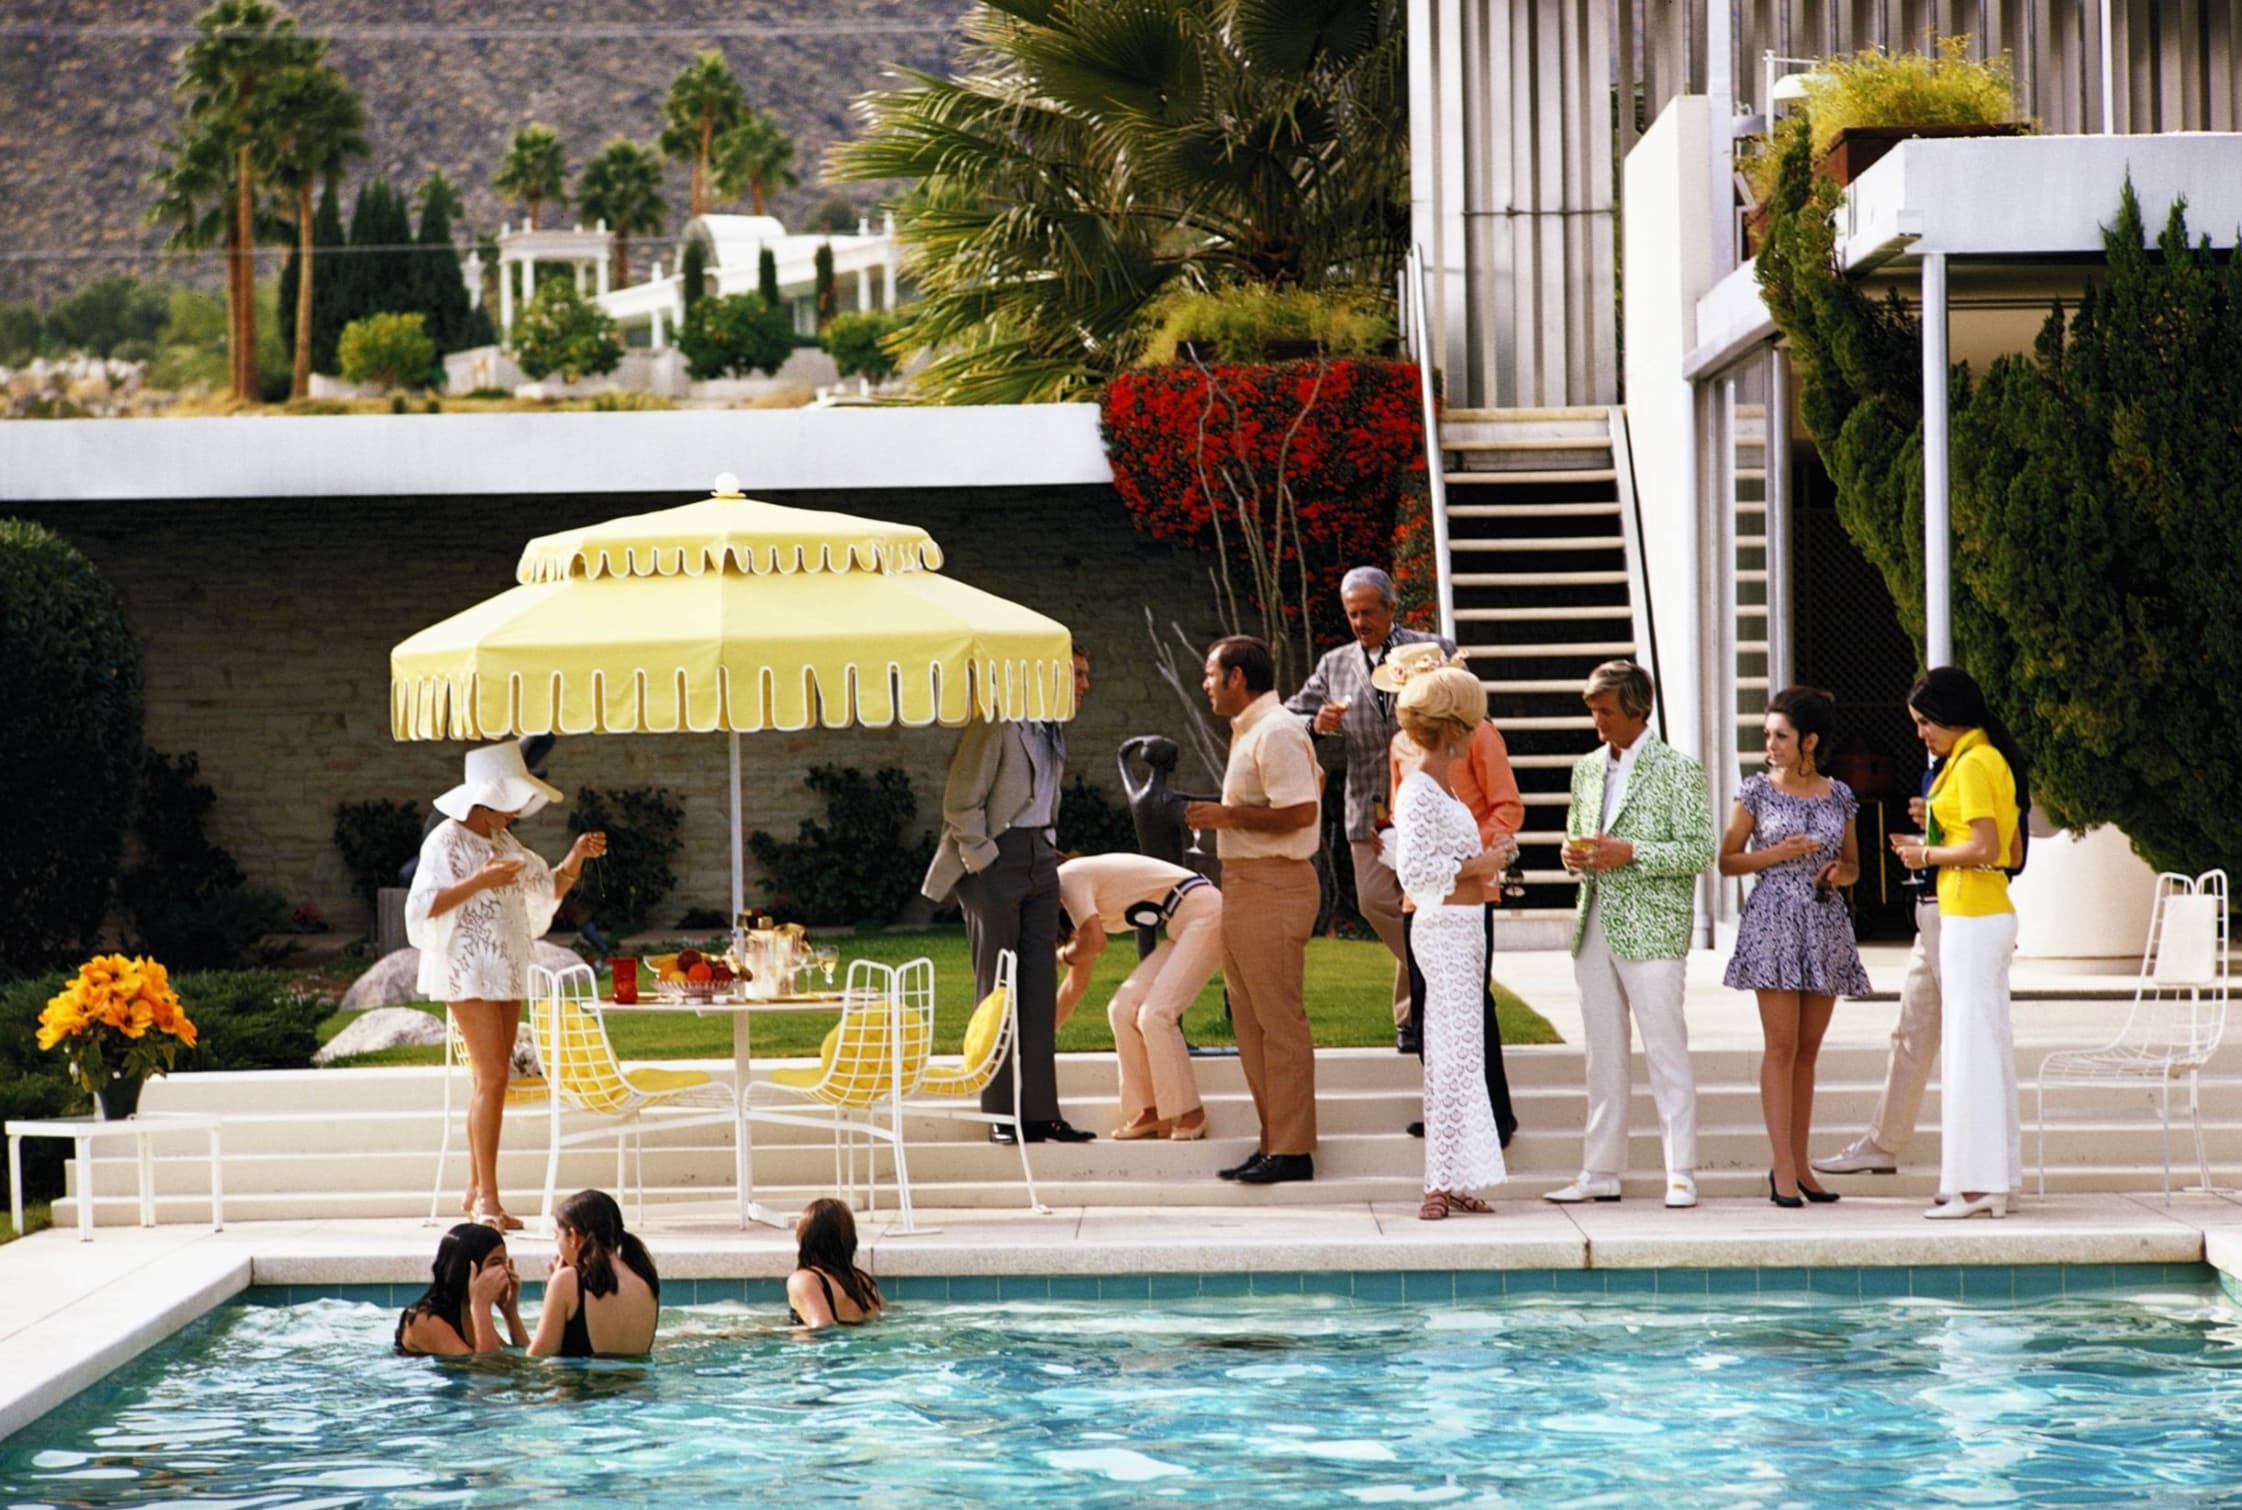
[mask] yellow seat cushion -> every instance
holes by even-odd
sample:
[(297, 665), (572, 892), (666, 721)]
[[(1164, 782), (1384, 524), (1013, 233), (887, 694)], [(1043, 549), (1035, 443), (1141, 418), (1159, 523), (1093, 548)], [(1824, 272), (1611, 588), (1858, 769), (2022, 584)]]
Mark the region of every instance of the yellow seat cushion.
[[(882, 998), (848, 1011), (822, 1042), (819, 1063), (814, 1067), (782, 1069), (771, 1073), (770, 1083), (806, 1093), (829, 1104), (866, 1105), (892, 1083), (889, 1003)], [(924, 1065), (927, 1046), (923, 1020), (907, 1023), (903, 1048), (907, 1065)], [(850, 1062), (837, 1063), (844, 1050), (843, 1032), (850, 1032), (853, 1040), (845, 1046)], [(916, 1070), (906, 1068), (906, 1084)]]
[(930, 1066), (921, 1087), (922, 1093), (931, 1096), (961, 1096), (978, 1094), (993, 1076), (995, 1066), (990, 1058), (1001, 1030), (1007, 1000), (1004, 988), (999, 987), (987, 995), (976, 1008), (965, 1030), (960, 1063), (955, 1066)]
[(542, 1076), (532, 1077), (518, 1077), (510, 1080), (506, 1089), (504, 1098), (507, 1105), (519, 1105), (545, 1099), (549, 1093), (547, 1082)]
[(625, 1077), (632, 1089), (642, 1094), (656, 1095), (684, 1090), (711, 1083), (711, 1076), (702, 1071), (653, 1068), (638, 1068), (625, 1071)]

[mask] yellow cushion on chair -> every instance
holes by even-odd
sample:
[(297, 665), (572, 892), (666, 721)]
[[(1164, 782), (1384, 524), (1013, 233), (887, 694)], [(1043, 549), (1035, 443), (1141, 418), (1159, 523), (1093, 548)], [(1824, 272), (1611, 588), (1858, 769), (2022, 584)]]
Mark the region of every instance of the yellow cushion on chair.
[[(882, 998), (849, 1008), (822, 1044), (820, 1064), (814, 1068), (776, 1070), (770, 1077), (771, 1083), (807, 1093), (813, 1098), (832, 1105), (862, 1106), (889, 1092), (893, 1082), (890, 1003)], [(924, 1018), (912, 1018), (903, 1024), (906, 1085), (912, 1084), (925, 1065), (927, 1046)]]
[(652, 1068), (637, 1068), (624, 1071), (624, 1077), (634, 1090), (643, 1094), (655, 1095), (688, 1089), (711, 1083), (711, 1076), (701, 1071)]
[(837, 1023), (822, 1040), (818, 1065), (810, 1067), (776, 1069), (768, 1077), (769, 1081), (799, 1089), (807, 1089), (822, 1080), (830, 1070), (839, 1039), (840, 1027)]
[(1007, 1002), (1006, 989), (998, 986), (977, 1006), (964, 1034), (960, 1062), (957, 1066), (930, 1065), (920, 1090), (924, 1095), (955, 1097), (978, 1094), (993, 1076), (995, 1066), (990, 1057), (1001, 1029)]

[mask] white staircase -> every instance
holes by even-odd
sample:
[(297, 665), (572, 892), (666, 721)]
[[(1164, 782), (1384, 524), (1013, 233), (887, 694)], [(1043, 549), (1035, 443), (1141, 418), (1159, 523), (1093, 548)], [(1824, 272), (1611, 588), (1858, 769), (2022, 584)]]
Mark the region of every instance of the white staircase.
[(1599, 407), (1447, 411), (1440, 425), (1440, 444), (1457, 640), (1490, 692), (1490, 714), (1505, 739), (1528, 811), (1521, 841), (1528, 888), (1525, 904), (1500, 913), (1498, 947), (1554, 947), (1566, 943), (1575, 889), (1559, 863), (1570, 767), (1595, 741), (1579, 692), (1588, 672), (1600, 662), (1627, 655), (1647, 660), (1635, 587), (1640, 572), (1632, 539), (1632, 488), (1622, 410)]
[[(228, 1221), (338, 1217), (424, 1218), (428, 1208), (442, 1100), (436, 1069), (387, 1068), (172, 1076), (148, 1086), (146, 1109), (214, 1111), (223, 1116)], [(1313, 1183), (1243, 1189), (1213, 1176), (1250, 1150), (1255, 1118), (1234, 1057), (1194, 1060), (1214, 1134), (1204, 1142), (1045, 1144), (1033, 1149), (1036, 1178), (1048, 1204), (1060, 1206), (1256, 1205), (1415, 1201), (1421, 1191), (1423, 1146), (1403, 1131), (1421, 1112), (1419, 1066), (1387, 1050), (1324, 1050), (1317, 1061), (1321, 1141)], [(1576, 1170), (1585, 1108), (1580, 1051), (1559, 1045), (1512, 1049), (1506, 1059), (1522, 1129), (1510, 1148), (1505, 1200), (1528, 1197), (1567, 1181)], [(2147, 1097), (2070, 1098), (2049, 1135), (2051, 1191), (2157, 1190), (2161, 1166), (2157, 1117)], [(1763, 1191), (1768, 1157), (1758, 1100), (1756, 1052), (1698, 1052), (1701, 1186), (1707, 1195), (1746, 1196)], [(960, 1123), (919, 1121), (907, 1141), (916, 1202), (925, 1208), (1024, 1206), (1015, 1154), (989, 1145)], [(729, 1201), (729, 1130), (700, 1128), (649, 1138), (645, 1159), (650, 1200)], [(772, 1205), (787, 1210), (835, 1189), (830, 1141), (811, 1131), (767, 1126), (756, 1130), (757, 1191)], [(1818, 1152), (1838, 1147), (1865, 1124), (1882, 1084), (1886, 1054), (1880, 1046), (1825, 1051), (1816, 1106)], [(2216, 1179), (2242, 1180), (2242, 1047), (2226, 1048), (2203, 1080), (2206, 1132)], [(198, 1134), (159, 1138), (154, 1167), (161, 1221), (207, 1221), (207, 1146)], [(511, 1209), (532, 1215), (545, 1161), (545, 1118), (519, 1109), (508, 1116), (500, 1174)], [(1111, 1056), (1064, 1055), (1059, 1062), (1062, 1102), (1071, 1120), (1102, 1132), (1116, 1120)], [(1833, 1180), (1833, 1188), (1865, 1195), (1927, 1197), (1937, 1182), (1938, 1089), (1934, 1081), (1904, 1175)], [(1637, 1058), (1627, 1193), (1650, 1197), (1662, 1188), (1656, 1117)], [(99, 1221), (114, 1224), (136, 1220), (135, 1173), (130, 1150), (103, 1143), (91, 1169)], [(596, 1147), (563, 1152), (561, 1190), (614, 1185), (614, 1157)], [(55, 1222), (70, 1225), (88, 1172), (73, 1166)], [(457, 1136), (444, 1221), (456, 1221)], [(2027, 1080), (2041, 1050), (2029, 1046), (2020, 1055)]]

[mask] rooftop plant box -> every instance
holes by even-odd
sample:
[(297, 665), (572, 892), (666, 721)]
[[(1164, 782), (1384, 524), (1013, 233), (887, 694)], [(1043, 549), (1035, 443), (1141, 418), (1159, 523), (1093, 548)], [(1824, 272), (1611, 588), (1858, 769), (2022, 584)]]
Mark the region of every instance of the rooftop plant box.
[(1937, 139), (2026, 135), (2031, 129), (2026, 123), (2008, 122), (1994, 124), (1849, 126), (1838, 132), (1829, 150), (1814, 163), (1815, 173), (1842, 186), (1849, 185), (1901, 142), (1910, 139)]

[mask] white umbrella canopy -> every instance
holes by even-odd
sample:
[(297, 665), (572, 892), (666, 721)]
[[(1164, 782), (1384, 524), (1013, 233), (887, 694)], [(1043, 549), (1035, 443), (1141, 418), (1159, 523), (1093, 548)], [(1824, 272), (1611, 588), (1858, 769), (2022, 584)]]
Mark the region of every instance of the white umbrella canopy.
[(748, 500), (728, 475), (706, 501), (533, 539), (516, 568), (520, 585), (408, 637), (392, 650), (392, 729), (396, 738), (488, 740), (523, 734), (728, 732), (731, 736), (732, 910), (743, 905), (738, 735), (769, 729), (958, 725), (980, 719), (1070, 719), (1075, 711), (1070, 632), (1059, 621), (940, 574), (941, 549), (918, 527)]

